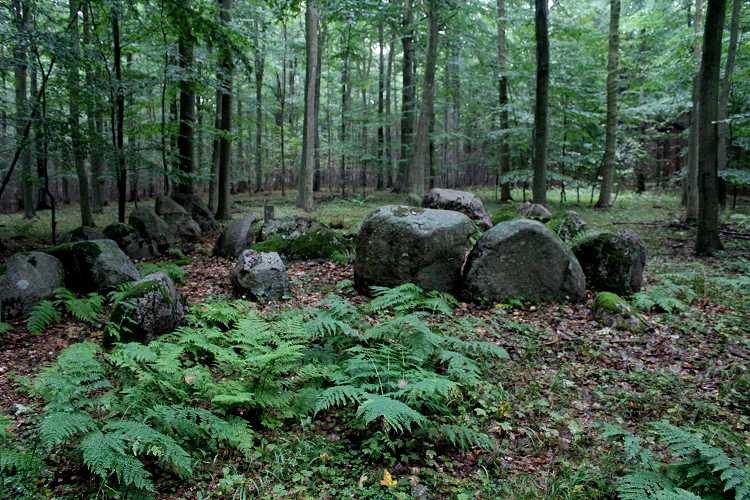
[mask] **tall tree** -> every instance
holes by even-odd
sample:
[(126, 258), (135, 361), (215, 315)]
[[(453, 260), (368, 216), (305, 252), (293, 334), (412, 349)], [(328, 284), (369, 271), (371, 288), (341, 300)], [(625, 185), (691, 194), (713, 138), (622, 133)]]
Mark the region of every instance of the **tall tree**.
[(348, 121), (351, 109), (350, 59), (351, 24), (351, 20), (347, 19), (347, 23), (346, 30), (342, 33), (343, 41), (342, 69), (341, 74), (341, 111), (340, 140), (342, 147), (340, 163), (340, 173), (341, 193), (342, 197), (346, 197), (347, 168), (348, 126)]
[(728, 117), (729, 100), (732, 88), (732, 78), (734, 70), (739, 36), (740, 17), (743, 0), (733, 0), (732, 16), (730, 23), (730, 35), (724, 74), (721, 81), (720, 95), (719, 100), (718, 133), (719, 149), (718, 153), (719, 171), (723, 170), (727, 167), (728, 161), (728, 131), (729, 127), (726, 121)]
[(21, 182), (23, 198), (24, 218), (34, 218), (33, 193), (33, 182), (31, 164), (32, 160), (31, 151), (28, 142), (28, 133), (24, 134), (25, 129), (30, 118), (29, 115), (27, 94), (28, 90), (28, 33), (30, 17), (30, 9), (29, 0), (13, 0), (13, 6), (17, 31), (17, 37), (14, 49), (16, 126), (16, 138), (17, 146), (21, 151), (20, 161), (21, 169)]
[[(104, 160), (101, 147), (103, 143), (101, 133), (103, 127), (102, 106), (101, 99), (96, 89), (97, 78), (93, 64), (87, 64), (85, 74), (86, 88), (87, 86), (86, 111), (89, 159), (91, 170), (91, 204), (93, 213), (102, 213), (104, 202)], [(88, 1), (83, 6), (83, 38), (86, 52), (93, 52), (93, 42), (91, 32), (92, 18), (93, 12)]]
[(125, 167), (124, 148), (124, 118), (125, 100), (122, 69), (122, 53), (121, 48), (120, 25), (121, 4), (119, 0), (114, 0), (111, 9), (111, 20), (113, 44), (113, 56), (115, 76), (113, 97), (112, 128), (116, 168), (116, 180), (118, 196), (118, 221), (124, 224), (127, 198), (127, 172)]
[[(220, 49), (219, 64), (221, 78), (220, 83), (220, 97), (221, 115), (219, 131), (218, 186), (218, 194), (216, 218), (226, 220), (230, 218), (230, 177), (232, 110), (232, 91), (233, 65), (230, 41), (224, 40)], [(223, 27), (228, 30), (231, 19), (232, 0), (220, 0), (220, 20)]]
[(434, 88), (436, 68), (439, 28), (439, 0), (428, 0), (428, 42), (425, 73), (423, 81), (421, 108), (415, 143), (415, 151), (408, 177), (408, 190), (411, 195), (416, 195), (421, 199), (425, 191), (425, 174), (429, 173), (430, 153), (430, 140), (429, 136), (430, 126), (434, 113)]
[(188, 5), (180, 6), (178, 16), (178, 63), (180, 71), (179, 90), (179, 123), (177, 143), (178, 166), (179, 172), (174, 188), (175, 193), (181, 200), (194, 195), (194, 171), (193, 138), (195, 115), (195, 85), (193, 73), (195, 37), (192, 31), (189, 2), (184, 2)]
[(617, 102), (619, 71), (618, 73), (619, 51), (620, 0), (610, 0), (610, 18), (607, 85), (606, 91), (607, 99), (605, 146), (605, 154), (603, 163), (601, 187), (596, 207), (605, 208), (611, 206), (615, 170), (617, 135)]
[(415, 108), (414, 77), (414, 46), (413, 9), (412, 0), (404, 0), (404, 9), (402, 25), (403, 64), (402, 69), (402, 102), (401, 125), (401, 151), (396, 189), (397, 192), (403, 192), (408, 189), (409, 184), (408, 175), (411, 163)]
[[(256, 15), (255, 23), (254, 44), (254, 65), (255, 87), (256, 100), (255, 107), (256, 114), (255, 121), (255, 191), (259, 192), (263, 190), (262, 168), (263, 144), (262, 146), (263, 132), (263, 112), (262, 93), (264, 74), (265, 53), (264, 52), (264, 34), (262, 29), (261, 12)], [(285, 194), (285, 183), (284, 172), (282, 172), (282, 194)], [(284, 50), (286, 54), (286, 25), (284, 25)], [(282, 155), (282, 168), (284, 165), (283, 153)]]
[(546, 163), (549, 128), (548, 118), (549, 98), (549, 63), (550, 59), (549, 48), (548, 17), (548, 0), (535, 0), (536, 9), (535, 16), (536, 51), (536, 96), (534, 112), (533, 169), (533, 203), (545, 204), (547, 183), (546, 178)]
[(700, 80), (702, 23), (704, 6), (703, 0), (695, 0), (694, 33), (693, 54), (695, 61), (696, 71), (693, 83), (692, 108), (690, 118), (690, 126), (688, 142), (688, 165), (685, 186), (686, 220), (690, 222), (695, 222), (699, 214), (699, 197), (698, 184), (700, 129)]
[(385, 148), (385, 120), (384, 116), (385, 104), (385, 69), (384, 46), (384, 24), (382, 20), (378, 27), (378, 45), (379, 49), (378, 72), (378, 127), (377, 131), (378, 145), (378, 153), (377, 190), (383, 190), (385, 183), (385, 170), (387, 163)]
[(708, 0), (704, 36), (700, 77), (699, 130), (700, 130), (698, 184), (700, 196), (696, 253), (700, 255), (711, 255), (722, 247), (719, 235), (718, 163), (718, 137), (717, 124), (719, 100), (720, 74), (722, 55), (722, 39), (726, 4), (726, 0)]
[(69, 119), (73, 160), (75, 164), (79, 187), (80, 208), (81, 220), (83, 226), (93, 227), (95, 224), (90, 204), (88, 175), (85, 166), (85, 153), (83, 147), (80, 130), (80, 93), (79, 70), (80, 46), (78, 24), (79, 9), (78, 0), (69, 0), (70, 30), (70, 56), (68, 64)]
[(318, 60), (320, 21), (316, 0), (307, 0), (305, 25), (306, 29), (306, 59), (304, 120), (303, 129), (303, 152), (300, 167), (300, 172), (298, 186), (298, 206), (307, 212), (312, 211), (314, 203), (313, 192), (313, 179), (315, 164), (315, 144), (316, 130), (318, 126), (316, 112), (319, 108), (316, 103), (317, 91), (316, 92), (319, 58)]
[[(508, 53), (506, 43), (506, 28), (507, 24), (506, 11), (506, 4), (505, 0), (497, 0), (497, 28), (498, 32), (497, 51), (499, 86), (500, 130), (501, 137), (500, 152), (500, 162), (499, 175), (502, 176), (510, 171), (510, 150), (508, 133), (510, 128), (508, 104)], [(511, 201), (511, 194), (510, 183), (504, 181), (500, 187), (500, 201)]]

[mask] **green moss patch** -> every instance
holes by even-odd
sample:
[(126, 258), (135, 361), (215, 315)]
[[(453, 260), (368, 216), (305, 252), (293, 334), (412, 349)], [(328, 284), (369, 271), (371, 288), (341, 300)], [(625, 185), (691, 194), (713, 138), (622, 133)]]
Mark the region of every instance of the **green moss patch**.
[(320, 258), (329, 259), (338, 254), (351, 250), (352, 244), (333, 230), (325, 229), (319, 229), (307, 232), (295, 238), (284, 238), (280, 236), (273, 236), (267, 240), (254, 244), (252, 249), (263, 252), (277, 252), (291, 259), (308, 260)]
[(491, 219), (493, 226), (499, 223), (508, 221), (513, 220), (519, 217), (516, 208), (510, 205), (495, 212), (491, 217)]

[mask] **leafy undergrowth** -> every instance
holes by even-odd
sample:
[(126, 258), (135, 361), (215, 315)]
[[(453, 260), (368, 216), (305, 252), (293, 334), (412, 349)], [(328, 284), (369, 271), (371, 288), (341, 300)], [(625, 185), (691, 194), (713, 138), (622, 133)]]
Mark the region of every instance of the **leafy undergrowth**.
[[(643, 314), (648, 328), (638, 333), (603, 328), (591, 318), (590, 303), (572, 305), (512, 303), (480, 308), (406, 286), (368, 301), (351, 289), (351, 266), (329, 262), (300, 262), (289, 264), (293, 301), (256, 307), (227, 298), (230, 261), (194, 253), (180, 288), (192, 305), (191, 323), (179, 332), (145, 346), (127, 345), (106, 353), (98, 347), (98, 328), (76, 321), (61, 302), (65, 323), (52, 326), (41, 336), (29, 335), (20, 323), (0, 340), (0, 380), (3, 384), (0, 406), (9, 417), (2, 423), (0, 469), (0, 496), (120, 497), (127, 479), (107, 466), (126, 460), (128, 473), (164, 498), (318, 497), (569, 498), (644, 498), (741, 497), (750, 446), (750, 336), (748, 332), (750, 298), (748, 242), (727, 239), (727, 251), (717, 258), (698, 260), (690, 256), (693, 232), (669, 223), (680, 211), (674, 199), (651, 197), (622, 199), (610, 213), (577, 208), (594, 229), (633, 229), (642, 235), (649, 249), (646, 285), (629, 303)], [(64, 399), (64, 386), (49, 385), (65, 373), (66, 361), (83, 354), (92, 390)], [(349, 226), (369, 208), (342, 201), (324, 207), (325, 216)], [(201, 415), (189, 429), (164, 424), (165, 415), (185, 419), (184, 407)], [(113, 454), (100, 458), (87, 452), (94, 439), (107, 441)], [(50, 417), (61, 412), (79, 426), (65, 427)], [(61, 437), (41, 430), (74, 430)]]

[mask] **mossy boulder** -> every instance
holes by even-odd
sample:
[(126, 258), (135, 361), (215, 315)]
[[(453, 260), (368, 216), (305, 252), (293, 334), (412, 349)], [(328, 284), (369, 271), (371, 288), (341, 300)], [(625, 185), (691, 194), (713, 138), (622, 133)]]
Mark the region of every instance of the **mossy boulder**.
[(645, 329), (645, 322), (641, 315), (637, 313), (627, 301), (615, 293), (609, 292), (599, 292), (595, 298), (592, 307), (592, 314), (595, 320), (604, 326), (612, 327), (633, 332), (639, 332)]
[(275, 252), (258, 252), (251, 250), (245, 250), (241, 254), (231, 275), (231, 280), (236, 296), (248, 296), (257, 301), (277, 300), (289, 295), (290, 291), (289, 280), (285, 266), (279, 254)]
[(212, 212), (199, 196), (192, 194), (184, 194), (176, 193), (171, 198), (183, 207), (192, 218), (199, 226), (203, 233), (213, 233), (219, 230), (219, 226)]
[(576, 258), (551, 231), (539, 222), (526, 219), (519, 219), (498, 224), (483, 234), (472, 251), (464, 267), (462, 295), (473, 302), (500, 302), (512, 298), (520, 298), (536, 300), (582, 300), (585, 296), (585, 277)]
[(324, 228), (326, 227), (319, 222), (306, 217), (282, 217), (264, 222), (262, 226), (258, 237), (259, 241), (265, 241), (277, 237), (285, 239), (293, 239), (308, 232)]
[(276, 235), (264, 241), (254, 244), (252, 248), (260, 252), (276, 252), (292, 260), (328, 259), (338, 252), (342, 252), (351, 247), (351, 243), (335, 231), (324, 227), (311, 230), (294, 237), (286, 238), (280, 235)]
[(176, 238), (182, 240), (194, 242), (201, 238), (201, 228), (184, 208), (172, 199), (166, 196), (158, 196), (155, 201), (155, 210), (156, 214), (163, 218)]
[(146, 343), (161, 335), (171, 332), (179, 326), (184, 319), (186, 309), (184, 299), (170, 278), (164, 272), (157, 272), (146, 276), (132, 285), (125, 295), (115, 306), (110, 317), (110, 322), (118, 328), (119, 338), (108, 337), (104, 340), (109, 344), (115, 341), (124, 342), (141, 342)]
[(573, 240), (579, 235), (586, 231), (587, 224), (577, 212), (570, 210), (557, 214), (545, 225), (557, 234), (559, 238), (565, 242), (569, 242)]
[(451, 292), (455, 291), (459, 282), (462, 268), (476, 230), (471, 220), (460, 212), (399, 206), (385, 206), (369, 214), (365, 220), (357, 237), (354, 267), (354, 279), (357, 289), (367, 294), (370, 286), (387, 286), (391, 287), (410, 282), (423, 288)]
[(175, 243), (176, 239), (172, 230), (167, 222), (162, 218), (152, 209), (148, 207), (139, 207), (129, 214), (128, 223), (133, 227), (142, 238), (155, 244), (160, 253), (166, 253)]
[(238, 257), (243, 251), (248, 249), (255, 243), (260, 226), (260, 222), (254, 214), (248, 214), (239, 219), (230, 222), (221, 233), (213, 249), (213, 255), (234, 258)]
[(435, 188), (426, 193), (421, 204), (426, 208), (458, 211), (464, 214), (479, 224), (480, 228), (484, 230), (488, 229), (492, 226), (492, 222), (481, 200), (475, 195), (469, 192), (456, 190)]
[(26, 315), (40, 301), (52, 297), (56, 288), (64, 287), (64, 271), (62, 263), (56, 257), (40, 252), (29, 252), (12, 255), (7, 261), (5, 272), (0, 277), (0, 322)]
[(626, 296), (639, 291), (642, 285), (644, 268), (646, 263), (646, 249), (640, 238), (633, 232), (626, 230), (619, 234), (608, 232), (594, 233), (575, 242), (572, 249), (582, 267), (590, 286), (597, 291), (607, 291)]
[(517, 210), (518, 215), (524, 218), (535, 220), (539, 221), (543, 223), (549, 222), (552, 218), (552, 214), (544, 205), (527, 202), (520, 206)]
[(81, 241), (87, 241), (107, 238), (103, 232), (93, 227), (81, 226), (62, 235), (59, 240), (59, 243), (65, 243)]
[(145, 259), (157, 257), (160, 253), (154, 242), (141, 237), (133, 227), (127, 224), (121, 223), (114, 223), (104, 228), (103, 232), (106, 238), (115, 241), (122, 251), (132, 259)]
[(110, 290), (125, 282), (138, 280), (141, 276), (133, 263), (114, 241), (106, 239), (61, 244), (47, 249), (44, 252), (53, 256), (60, 260), (64, 269), (66, 287), (78, 293), (100, 292)]
[(516, 209), (512, 205), (507, 205), (494, 213), (491, 218), (492, 226), (496, 225), (502, 222), (506, 222), (512, 220), (518, 219), (519, 217)]

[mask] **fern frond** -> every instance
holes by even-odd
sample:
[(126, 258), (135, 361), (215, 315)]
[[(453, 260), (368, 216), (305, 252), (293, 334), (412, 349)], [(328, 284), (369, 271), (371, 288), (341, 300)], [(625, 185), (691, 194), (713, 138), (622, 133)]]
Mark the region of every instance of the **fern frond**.
[(42, 420), (39, 427), (39, 431), (41, 439), (44, 445), (50, 448), (68, 441), (74, 436), (86, 433), (97, 428), (96, 422), (88, 415), (84, 413), (73, 413), (57, 412), (45, 415)]
[(109, 422), (104, 428), (104, 432), (116, 434), (122, 440), (128, 444), (128, 448), (136, 455), (147, 455), (157, 458), (161, 464), (168, 467), (181, 477), (188, 477), (192, 472), (192, 461), (188, 453), (171, 437), (166, 435), (143, 423), (127, 420)]
[(445, 439), (450, 442), (453, 446), (466, 450), (475, 447), (481, 448), (487, 450), (492, 450), (496, 447), (496, 443), (491, 437), (484, 433), (474, 430), (462, 425), (457, 425), (443, 424), (436, 427), (432, 433), (435, 438), (440, 438)]
[(346, 406), (351, 403), (358, 404), (364, 395), (363, 391), (357, 387), (349, 385), (329, 387), (321, 392), (316, 399), (314, 410), (316, 414), (322, 411), (326, 411), (335, 406)]
[(643, 471), (626, 475), (617, 481), (617, 491), (621, 500), (648, 500), (653, 499), (656, 494), (675, 491), (676, 487), (666, 476), (656, 472)]
[(384, 427), (400, 433), (411, 430), (412, 425), (420, 427), (424, 424), (426, 420), (424, 416), (403, 402), (385, 396), (373, 395), (367, 395), (357, 410), (357, 417), (362, 419), (366, 426), (367, 425), (378, 419), (382, 419)]
[(134, 487), (140, 490), (154, 492), (154, 486), (150, 478), (150, 474), (139, 460), (126, 452), (126, 444), (122, 436), (115, 433), (104, 433), (97, 431), (86, 435), (81, 442), (80, 446), (84, 463), (92, 473), (107, 481), (112, 475), (125, 487)]
[(30, 332), (35, 335), (41, 334), (50, 326), (61, 321), (61, 315), (57, 309), (54, 301), (48, 300), (42, 300), (35, 305), (32, 309), (29, 317), (27, 321), (27, 325)]

